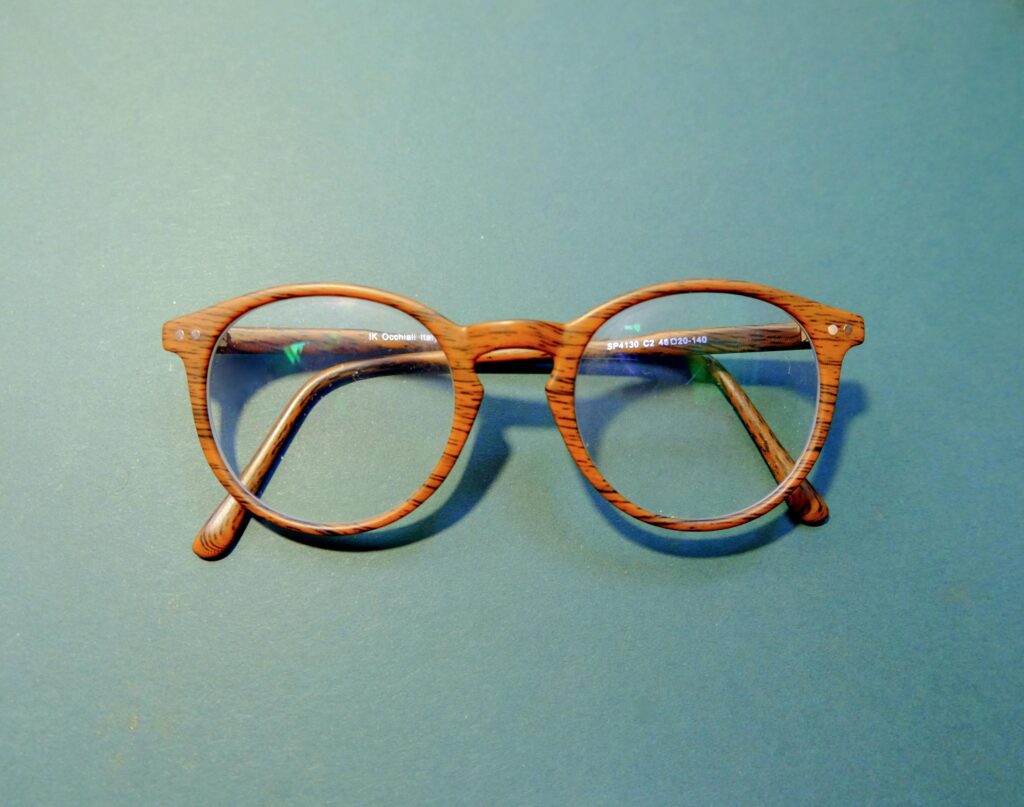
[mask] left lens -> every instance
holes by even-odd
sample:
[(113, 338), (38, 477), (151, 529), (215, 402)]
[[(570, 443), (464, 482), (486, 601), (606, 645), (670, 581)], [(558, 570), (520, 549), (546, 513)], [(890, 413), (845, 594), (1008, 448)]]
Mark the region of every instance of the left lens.
[(677, 519), (723, 518), (754, 505), (776, 490), (793, 465), (787, 463), (778, 480), (766, 460), (770, 443), (780, 444), (795, 461), (804, 451), (816, 421), (818, 369), (815, 353), (802, 327), (787, 311), (743, 294), (689, 293), (664, 296), (634, 305), (609, 319), (591, 339), (580, 362), (575, 387), (576, 419), (581, 437), (596, 468), (620, 494), (644, 509)]
[[(232, 322), (217, 341), (208, 370), (208, 405), (213, 435), (223, 460), (239, 483), (269, 508), (291, 518), (318, 523), (354, 522), (372, 518), (400, 505), (425, 483), (441, 458), (451, 430), (454, 408), (454, 389), (448, 362), (434, 335), (416, 319), (389, 305), (346, 296), (308, 296), (277, 301), (258, 307)], [(273, 444), (273, 468), (260, 483), (247, 482), (246, 469)]]

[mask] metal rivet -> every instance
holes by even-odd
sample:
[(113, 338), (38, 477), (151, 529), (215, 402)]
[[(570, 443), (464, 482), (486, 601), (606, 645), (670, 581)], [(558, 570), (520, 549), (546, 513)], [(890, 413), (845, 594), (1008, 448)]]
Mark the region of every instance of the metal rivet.
[(844, 326), (843, 330), (844, 334), (848, 335), (852, 334), (853, 330), (853, 325), (848, 323)]
[(185, 337), (185, 333), (183, 329), (178, 329), (175, 333), (175, 339), (178, 341), (183, 341)]
[(839, 327), (835, 324), (830, 324), (828, 327), (828, 333), (833, 336), (837, 335), (839, 331)]
[(198, 340), (201, 336), (201, 332), (197, 329), (193, 329), (190, 333), (190, 338), (193, 340)]

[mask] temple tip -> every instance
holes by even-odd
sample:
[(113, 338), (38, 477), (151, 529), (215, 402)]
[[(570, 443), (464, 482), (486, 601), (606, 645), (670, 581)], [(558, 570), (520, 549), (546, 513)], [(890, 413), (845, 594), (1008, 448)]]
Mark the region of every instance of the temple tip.
[(810, 526), (820, 526), (827, 522), (829, 515), (829, 508), (822, 497), (809, 481), (805, 480), (788, 497), (787, 502), (791, 515), (800, 523)]
[(223, 500), (197, 534), (193, 542), (192, 549), (197, 556), (205, 560), (218, 560), (229, 554), (233, 549), (250, 517), (248, 512), (229, 496)]

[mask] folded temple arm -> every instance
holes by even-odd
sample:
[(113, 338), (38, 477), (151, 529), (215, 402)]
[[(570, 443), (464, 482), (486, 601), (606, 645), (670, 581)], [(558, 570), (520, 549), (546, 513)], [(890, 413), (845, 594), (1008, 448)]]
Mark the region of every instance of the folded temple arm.
[[(322, 393), (357, 380), (446, 366), (447, 359), (429, 334), (387, 334), (371, 331), (315, 329), (232, 328), (218, 348), (219, 352), (259, 354), (282, 352), (297, 363), (301, 355), (321, 354), (368, 355), (372, 358), (344, 361), (320, 371), (305, 381), (292, 396), (238, 478), (244, 487), (257, 496), (295, 429)], [(735, 378), (711, 354), (800, 349), (811, 347), (802, 329), (796, 324), (769, 325), (663, 332), (590, 343), (585, 352), (585, 357), (627, 356), (655, 361), (692, 354), (705, 364), (712, 379), (733, 407), (777, 482), (781, 482), (793, 468), (793, 460)], [(248, 520), (250, 514), (229, 495), (218, 506), (196, 536), (192, 549), (201, 557), (214, 560), (229, 551)], [(828, 516), (827, 506), (813, 486), (806, 480), (788, 496), (787, 503), (793, 516), (805, 524), (821, 524)], [(493, 367), (530, 370), (549, 357), (540, 350), (510, 349), (492, 352), (478, 359), (481, 371)]]
[[(226, 332), (217, 348), (217, 353), (258, 354), (299, 351), (303, 355), (341, 354), (351, 356), (379, 357), (383, 355), (429, 352), (439, 350), (435, 337), (428, 333), (393, 334), (386, 332), (355, 329), (236, 327)], [(640, 335), (627, 334), (618, 339), (595, 340), (588, 345), (584, 355), (588, 357), (610, 354), (663, 358), (679, 357), (680, 353), (716, 354), (762, 352), (810, 348), (810, 342), (802, 328), (796, 322), (750, 326), (709, 328), (698, 330), (662, 331)], [(506, 353), (546, 355), (539, 351), (517, 350)], [(486, 362), (491, 354), (481, 360)]]

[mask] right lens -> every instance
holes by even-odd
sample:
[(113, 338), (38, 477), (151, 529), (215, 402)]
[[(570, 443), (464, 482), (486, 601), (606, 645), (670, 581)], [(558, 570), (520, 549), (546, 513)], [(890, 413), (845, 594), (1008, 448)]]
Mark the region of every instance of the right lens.
[[(343, 296), (307, 296), (273, 302), (253, 310), (232, 322), (219, 338), (210, 361), (208, 377), (208, 404), (213, 434), (224, 461), (242, 484), (267, 507), (291, 518), (319, 523), (353, 522), (368, 519), (400, 505), (425, 482), (442, 455), (450, 433), (454, 409), (454, 391), (449, 365), (434, 336), (417, 319), (385, 304)], [(255, 457), (271, 458), (270, 469), (261, 483), (246, 482), (246, 468)]]
[(579, 365), (575, 389), (576, 417), (581, 438), (598, 470), (619, 493), (637, 505), (658, 514), (681, 519), (718, 518), (747, 508), (774, 492), (793, 467), (775, 447), (783, 449), (795, 460), (803, 453), (814, 426), (817, 407), (818, 377), (816, 355), (801, 325), (783, 309), (751, 297), (722, 293), (672, 294), (637, 304), (610, 318), (592, 338)]

